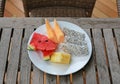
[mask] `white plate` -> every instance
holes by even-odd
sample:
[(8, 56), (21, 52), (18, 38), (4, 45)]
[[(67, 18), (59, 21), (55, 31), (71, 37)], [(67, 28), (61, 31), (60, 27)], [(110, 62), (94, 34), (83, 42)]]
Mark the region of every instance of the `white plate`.
[[(78, 26), (72, 23), (63, 21), (57, 21), (59, 24), (61, 28), (65, 28), (63, 27), (67, 28), (80, 32), (85, 34), (85, 39), (87, 42), (89, 54), (87, 56), (79, 57), (72, 57), (71, 59), (71, 63), (69, 64), (60, 64), (52, 63), (48, 61), (44, 61), (41, 56), (42, 55), (40, 51), (40, 53), (38, 53), (34, 51), (29, 51), (28, 49), (28, 54), (30, 59), (35, 66), (41, 70), (49, 74), (56, 75), (67, 75), (75, 72), (81, 69), (86, 65), (89, 60), (91, 56), (92, 51), (92, 47), (90, 39), (86, 32)], [(45, 24), (41, 26), (36, 29), (33, 33), (35, 32), (40, 33), (46, 35), (46, 31)], [(33, 34), (30, 36), (30, 38), (28, 42), (28, 44), (29, 44)], [(53, 26), (53, 22), (49, 23)]]

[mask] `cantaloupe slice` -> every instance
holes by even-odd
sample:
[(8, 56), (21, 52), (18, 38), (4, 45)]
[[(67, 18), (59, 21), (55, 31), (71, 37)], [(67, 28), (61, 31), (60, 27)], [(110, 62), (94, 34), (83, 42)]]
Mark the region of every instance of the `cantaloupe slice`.
[(46, 18), (45, 21), (47, 32), (47, 34), (49, 39), (56, 43), (58, 43), (57, 38), (54, 31), (49, 22)]
[(59, 25), (56, 20), (55, 18), (54, 21), (54, 31), (56, 35), (58, 43), (60, 43), (64, 41), (64, 34), (61, 29)]

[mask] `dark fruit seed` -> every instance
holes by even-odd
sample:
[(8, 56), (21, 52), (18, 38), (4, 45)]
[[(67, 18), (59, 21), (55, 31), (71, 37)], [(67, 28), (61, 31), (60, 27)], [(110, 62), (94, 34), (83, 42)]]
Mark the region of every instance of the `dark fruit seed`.
[(48, 42), (48, 40), (45, 40), (45, 42)]

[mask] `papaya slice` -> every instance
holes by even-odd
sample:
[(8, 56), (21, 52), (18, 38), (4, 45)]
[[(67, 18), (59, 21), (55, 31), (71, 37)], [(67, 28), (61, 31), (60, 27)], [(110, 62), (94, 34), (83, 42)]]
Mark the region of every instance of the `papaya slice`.
[(58, 43), (60, 43), (64, 41), (64, 34), (61, 29), (59, 25), (56, 20), (55, 18), (54, 21), (54, 31), (56, 35)]
[(45, 21), (47, 33), (49, 39), (56, 43), (58, 43), (57, 40), (57, 38), (54, 31), (49, 22), (46, 18)]

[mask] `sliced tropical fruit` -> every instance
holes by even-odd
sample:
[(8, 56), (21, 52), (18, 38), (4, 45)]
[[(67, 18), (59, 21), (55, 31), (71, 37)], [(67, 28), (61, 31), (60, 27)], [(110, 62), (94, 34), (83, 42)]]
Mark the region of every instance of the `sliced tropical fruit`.
[(55, 18), (54, 21), (54, 31), (56, 35), (58, 43), (60, 43), (64, 41), (64, 34), (61, 29), (59, 25), (56, 20)]
[(41, 50), (42, 51), (47, 50), (45, 51), (50, 50), (55, 50), (57, 47), (57, 43), (54, 42), (47, 38), (49, 37), (46, 36), (38, 33), (34, 33), (29, 45), (28, 46), (28, 50)]
[(57, 40), (55, 33), (48, 20), (46, 18), (45, 20), (46, 28), (48, 37), (49, 39), (56, 43), (58, 43)]
[(70, 54), (61, 52), (54, 52), (51, 56), (50, 62), (51, 61), (52, 62), (64, 64), (69, 64), (70, 62), (70, 56), (71, 58)]
[(57, 43), (54, 42), (47, 38), (49, 37), (46, 36), (38, 33), (34, 33), (30, 42), (30, 44), (29, 44), (27, 49), (29, 50), (38, 51), (42, 51), (43, 55), (43, 60), (49, 60), (51, 55), (52, 55), (55, 50), (57, 47)]

